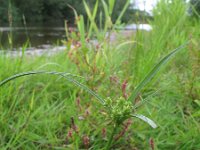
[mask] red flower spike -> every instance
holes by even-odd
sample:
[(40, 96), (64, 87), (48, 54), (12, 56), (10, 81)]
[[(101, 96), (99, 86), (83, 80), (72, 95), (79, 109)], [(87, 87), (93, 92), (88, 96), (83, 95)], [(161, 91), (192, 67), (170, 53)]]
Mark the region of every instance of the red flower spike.
[(126, 100), (127, 98), (128, 97), (126, 92), (127, 84), (128, 84), (127, 80), (123, 80), (125, 81), (123, 82), (121, 87), (123, 96)]
[(81, 112), (82, 109), (80, 101), (81, 101), (79, 96), (78, 98), (77, 96), (76, 102), (79, 109)]
[(74, 119), (75, 118), (71, 117), (71, 127), (73, 130), (74, 131), (77, 133), (78, 133), (78, 129), (76, 125), (75, 124)]
[(73, 134), (73, 132), (71, 128), (70, 128), (67, 135), (68, 139), (72, 138)]
[(115, 141), (119, 140), (128, 130), (132, 123), (131, 119), (129, 119), (124, 125), (124, 126), (121, 132), (115, 137)]
[(152, 150), (156, 149), (155, 148), (155, 144), (153, 138), (150, 138), (149, 143)]
[(119, 83), (119, 78), (116, 76), (110, 76), (110, 81), (111, 83), (115, 83), (115, 84)]
[(106, 132), (107, 134), (106, 129), (107, 128), (103, 128), (102, 131), (102, 137), (105, 138), (106, 136)]
[(84, 137), (83, 135), (83, 143), (86, 149), (90, 148), (89, 147), (90, 141), (89, 137), (85, 135)]
[(87, 116), (91, 115), (90, 114), (90, 113), (89, 109), (86, 109), (85, 114)]

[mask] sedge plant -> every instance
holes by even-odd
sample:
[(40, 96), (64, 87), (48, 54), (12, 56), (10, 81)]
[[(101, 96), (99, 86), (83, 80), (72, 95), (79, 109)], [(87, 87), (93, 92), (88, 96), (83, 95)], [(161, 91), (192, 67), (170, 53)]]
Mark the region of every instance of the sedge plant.
[(155, 128), (158, 126), (152, 120), (145, 116), (140, 114), (134, 113), (136, 112), (136, 108), (135, 101), (137, 97), (141, 91), (152, 79), (161, 68), (162, 66), (168, 62), (170, 58), (183, 48), (185, 47), (185, 44), (177, 48), (160, 60), (146, 76), (138, 85), (133, 91), (129, 98), (127, 99), (120, 97), (117, 99), (107, 98), (103, 98), (85, 85), (81, 83), (81, 82), (77, 80), (77, 76), (70, 73), (60, 72), (35, 71), (27, 72), (20, 73), (10, 77), (0, 82), (0, 88), (7, 83), (18, 78), (25, 76), (44, 74), (56, 75), (61, 77), (74, 84), (80, 87), (96, 98), (102, 105), (105, 109), (108, 117), (111, 122), (111, 124), (113, 127), (113, 131), (112, 131), (105, 147), (106, 150), (107, 150), (111, 149), (113, 142), (114, 136), (116, 133), (118, 128), (122, 125), (125, 120), (132, 118), (136, 118), (140, 119), (148, 124), (153, 128)]

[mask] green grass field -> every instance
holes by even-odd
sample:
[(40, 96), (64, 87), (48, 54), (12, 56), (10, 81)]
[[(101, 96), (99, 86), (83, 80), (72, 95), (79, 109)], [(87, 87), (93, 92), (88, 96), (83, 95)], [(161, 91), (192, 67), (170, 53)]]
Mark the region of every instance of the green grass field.
[[(18, 73), (32, 71), (49, 71), (64, 72), (74, 74), (76, 80), (85, 85), (100, 95), (104, 98), (110, 97), (114, 101), (121, 97), (125, 97), (130, 96), (132, 92), (140, 82), (155, 65), (166, 55), (174, 49), (189, 41), (187, 45), (170, 60), (142, 90), (132, 103), (137, 108), (133, 111), (151, 118), (156, 123), (158, 127), (154, 129), (144, 122), (136, 118), (129, 119), (125, 120), (121, 126), (116, 129), (110, 149), (121, 150), (140, 150), (144, 149), (157, 150), (196, 150), (200, 149), (200, 45), (199, 41), (200, 37), (200, 21), (190, 18), (186, 12), (186, 6), (179, 0), (172, 5), (161, 2), (154, 13), (154, 20), (149, 22), (153, 28), (151, 32), (138, 31), (128, 39), (122, 39), (120, 34), (117, 42), (111, 43), (104, 39), (97, 45), (90, 43), (85, 43), (84, 39), (80, 37), (80, 42), (74, 49), (70, 50), (67, 48), (70, 43), (66, 43), (66, 50), (53, 56), (17, 57), (19, 58), (0, 56), (0, 81)], [(113, 126), (112, 121), (106, 111), (105, 107), (85, 90), (75, 85), (64, 78), (55, 75), (41, 74), (22, 77), (12, 81), (0, 87), (0, 149), (10, 150), (17, 149), (21, 150), (32, 149), (64, 149), (68, 150), (85, 149), (105, 149), (110, 137)], [(81, 35), (85, 32), (80, 29)], [(73, 41), (76, 37), (72, 36)], [(95, 30), (95, 24), (92, 25)], [(103, 39), (100, 35), (99, 39)]]

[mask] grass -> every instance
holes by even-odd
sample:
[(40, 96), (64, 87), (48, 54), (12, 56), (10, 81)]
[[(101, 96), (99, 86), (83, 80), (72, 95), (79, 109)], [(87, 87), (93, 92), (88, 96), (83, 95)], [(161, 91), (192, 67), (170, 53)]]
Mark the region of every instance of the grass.
[[(89, 48), (79, 47), (70, 51), (67, 48), (64, 52), (48, 57), (44, 56), (31, 58), (29, 57), (11, 58), (0, 55), (0, 81), (12, 75), (23, 72), (42, 70), (46, 71), (67, 72), (84, 77), (84, 79), (78, 78), (81, 83), (85, 84), (98, 94), (104, 97), (109, 97), (116, 99), (126, 94), (130, 96), (132, 92), (151, 69), (162, 58), (171, 50), (181, 45), (190, 38), (189, 45), (173, 58), (169, 63), (138, 95), (135, 103), (138, 114), (143, 114), (154, 120), (158, 128), (152, 129), (144, 123), (136, 119), (132, 121), (126, 120), (121, 127), (117, 128), (114, 138), (115, 142), (111, 145), (113, 149), (193, 149), (200, 149), (200, 127), (199, 123), (200, 97), (200, 75), (199, 64), (200, 60), (199, 43), (199, 29), (200, 22), (192, 20), (186, 15), (185, 11), (186, 7), (180, 0), (170, 4), (162, 2), (155, 12), (155, 16), (154, 20), (150, 22), (154, 29), (150, 32), (137, 31), (129, 40), (135, 42), (127, 44), (123, 44), (126, 39), (121, 39), (115, 44), (110, 43), (103, 40), (98, 46), (90, 44)], [(3, 149), (104, 149), (113, 128), (108, 118), (103, 107), (91, 96), (83, 90), (67, 82), (62, 77), (43, 75), (20, 78), (5, 85), (0, 88), (0, 147)], [(94, 28), (94, 21), (91, 26)]]

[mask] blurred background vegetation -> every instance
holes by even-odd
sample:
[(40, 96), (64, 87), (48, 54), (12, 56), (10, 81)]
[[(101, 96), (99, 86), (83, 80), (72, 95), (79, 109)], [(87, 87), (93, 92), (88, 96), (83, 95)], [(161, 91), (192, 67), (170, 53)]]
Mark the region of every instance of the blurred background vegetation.
[[(84, 18), (85, 17), (87, 16), (83, 5), (83, 0), (28, 0), (30, 1), (24, 0), (0, 0), (0, 25), (8, 25), (9, 23), (9, 19), (12, 19), (12, 22), (17, 25), (22, 25), (25, 18), (25, 21), (29, 24), (50, 24), (48, 23), (55, 24), (59, 24), (63, 22), (63, 20), (68, 20), (70, 24), (71, 23), (74, 23), (74, 14), (72, 10), (68, 5), (70, 5), (76, 9), (79, 14), (83, 14)], [(146, 12), (142, 10), (140, 10), (134, 9), (134, 0), (132, 4), (131, 2), (129, 9), (126, 12), (122, 19), (122, 22), (126, 23), (139, 21), (142, 22), (146, 22), (146, 20), (151, 19), (152, 19), (152, 16)], [(191, 5), (188, 11), (191, 16), (199, 17), (200, 11), (200, 1), (198, 0), (190, 0)], [(117, 0), (112, 18), (113, 20), (114, 21), (122, 10), (122, 5), (123, 7), (126, 2), (126, 0)], [(91, 8), (93, 7), (96, 1), (97, 0), (85, 0), (90, 4)], [(101, 4), (99, 7), (99, 13), (104, 11)], [(98, 21), (98, 16), (97, 19)]]
[(191, 16), (200, 17), (200, 1), (198, 0), (190, 0), (191, 5), (190, 9), (190, 13), (193, 15)]
[[(24, 0), (0, 0), (0, 25), (8, 25), (9, 23), (9, 18), (11, 19), (12, 18), (13, 23), (18, 25), (23, 24), (24, 20), (23, 18), (25, 18), (26, 22), (29, 24), (38, 24), (51, 23), (55, 24), (57, 23), (59, 24), (63, 22), (63, 20), (68, 20), (70, 24), (74, 22), (74, 15), (73, 10), (67, 5), (70, 5), (75, 8), (78, 13), (83, 15), (85, 17), (87, 16), (83, 5), (83, 0), (28, 0), (30, 1)], [(146, 16), (150, 17), (147, 13), (138, 10), (134, 10), (132, 4), (130, 4), (130, 6), (123, 18), (122, 17), (122, 22), (128, 23), (126, 22), (134, 21), (136, 17), (135, 18), (136, 14), (138, 17), (136, 18), (141, 18), (141, 16)], [(120, 12), (122, 11), (123, 7), (126, 2), (126, 0), (117, 0), (114, 10), (113, 16), (112, 17), (113, 21), (118, 17)], [(86, 0), (90, 6), (92, 8), (97, 0)], [(101, 4), (98, 11), (100, 15), (100, 12), (103, 12), (103, 8)], [(97, 19), (95, 20), (98, 20), (98, 16)]]

